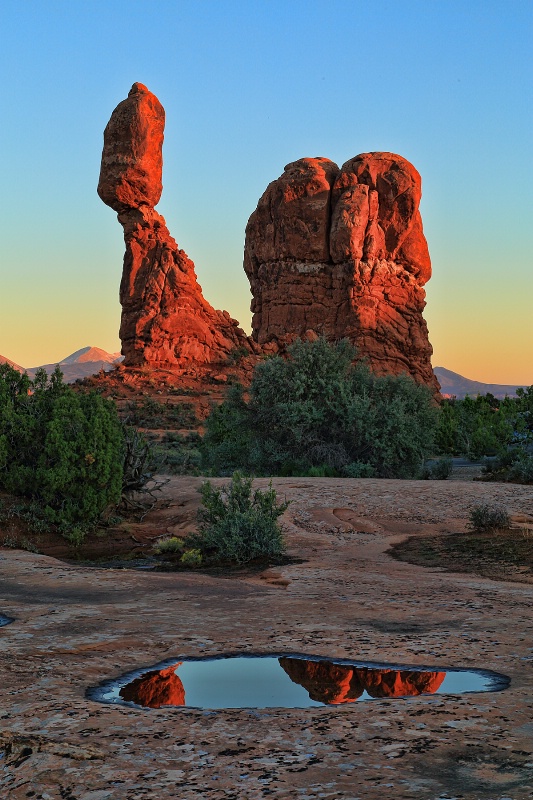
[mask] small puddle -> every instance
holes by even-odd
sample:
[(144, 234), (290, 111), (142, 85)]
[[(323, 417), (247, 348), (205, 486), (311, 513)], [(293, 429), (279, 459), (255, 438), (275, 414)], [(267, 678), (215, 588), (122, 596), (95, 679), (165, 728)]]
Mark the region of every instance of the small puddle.
[(471, 692), (487, 692), (503, 690), (511, 683), (506, 676), (489, 671), (456, 669), (440, 670), (385, 664), (373, 664), (339, 659), (333, 660), (295, 654), (283, 655), (223, 656), (215, 658), (182, 658), (161, 663), (148, 670), (132, 672), (87, 691), (87, 697), (100, 702), (152, 708), (175, 706), (209, 709), (240, 708), (301, 708), (317, 706), (346, 704), (366, 700), (440, 694), (456, 695)]
[(13, 622), (13, 618), (0, 614), (0, 627), (7, 625)]

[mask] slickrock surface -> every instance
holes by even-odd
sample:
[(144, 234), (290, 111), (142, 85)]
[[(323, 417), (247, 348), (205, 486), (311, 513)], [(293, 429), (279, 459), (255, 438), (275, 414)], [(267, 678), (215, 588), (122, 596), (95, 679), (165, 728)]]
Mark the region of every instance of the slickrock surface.
[(305, 158), (287, 165), (282, 176), (269, 185), (250, 218), (246, 230), (244, 265), (252, 290), (253, 337), (260, 344), (282, 349), (295, 338), (313, 338), (321, 334), (331, 340), (349, 337), (377, 374), (397, 374), (405, 372), (438, 392), (438, 384), (431, 367), (432, 350), (422, 312), (425, 306), (424, 285), (431, 276), (431, 263), (420, 214), (421, 180), (419, 173), (406, 159), (391, 153), (374, 152), (360, 155), (345, 163), (341, 168), (326, 158)]
[[(457, 798), (472, 800), (524, 800), (533, 796), (533, 725), (532, 618), (533, 584), (505, 582), (417, 567), (390, 559), (386, 548), (406, 535), (464, 530), (470, 507), (483, 501), (500, 502), (515, 514), (533, 514), (533, 488), (500, 484), (287, 478), (272, 481), (279, 494), (293, 501), (285, 515), (290, 553), (306, 561), (253, 574), (149, 573), (69, 565), (41, 555), (6, 549), (0, 550), (0, 612), (16, 620), (0, 630), (1, 720), (0, 796), (16, 800), (27, 798), (93, 800), (291, 799), (430, 800)], [(425, 667), (435, 673), (454, 667), (491, 669), (511, 677), (511, 688), (497, 693), (379, 699), (320, 708), (210, 711), (174, 708), (142, 709), (106, 705), (85, 699), (86, 689), (125, 673), (182, 656), (203, 656), (225, 652), (300, 653)], [(180, 531), (194, 515), (200, 478), (173, 478), (164, 491), (166, 507), (159, 511), (160, 533)]]
[(117, 106), (105, 130), (98, 194), (104, 202), (118, 212), (118, 219), (123, 227), (126, 248), (120, 292), (122, 311), (120, 334), (125, 366), (180, 369), (185, 370), (192, 364), (210, 364), (225, 363), (230, 353), (238, 349), (247, 353), (254, 352), (254, 345), (227, 311), (216, 311), (205, 299), (197, 280), (193, 263), (170, 235), (163, 217), (153, 208), (159, 201), (162, 190), (162, 152), (164, 121), (164, 109), (158, 100), (143, 84), (135, 83), (126, 99)]

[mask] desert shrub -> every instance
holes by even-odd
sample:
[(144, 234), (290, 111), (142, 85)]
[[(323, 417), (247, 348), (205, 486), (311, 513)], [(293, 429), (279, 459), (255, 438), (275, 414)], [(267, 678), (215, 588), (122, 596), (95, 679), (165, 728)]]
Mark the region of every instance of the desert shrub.
[(182, 435), (175, 433), (167, 433), (160, 442), (153, 447), (154, 459), (157, 463), (157, 469), (159, 473), (180, 475), (189, 474), (198, 474), (202, 460), (202, 455), (200, 450), (201, 438), (198, 433), (194, 432), (186, 435)]
[(476, 532), (483, 532), (507, 529), (510, 527), (510, 519), (507, 510), (501, 506), (496, 504), (479, 504), (471, 509), (469, 517), (469, 527)]
[(531, 431), (530, 425), (533, 419), (533, 393), (527, 393), (522, 390), (522, 394), (513, 399), (508, 397), (499, 400), (489, 393), (475, 398), (467, 397), (462, 400), (444, 400), (440, 410), (435, 440), (438, 452), (448, 455), (462, 455), (474, 460), (486, 456), (496, 456), (516, 442), (529, 438)]
[(36, 517), (57, 525), (67, 538), (78, 544), (88, 527), (93, 525), (107, 508), (120, 500), (123, 474), (123, 434), (114, 403), (95, 393), (78, 394), (62, 382), (62, 374), (57, 368), (49, 378), (43, 370), (38, 371), (33, 381), (4, 364), (0, 369), (0, 487), (29, 501), (28, 507)]
[(238, 347), (234, 347), (228, 354), (228, 363), (231, 365), (236, 365), (240, 363), (242, 359), (249, 355), (249, 350), (242, 346)]
[(516, 454), (509, 467), (509, 471), (508, 476), (509, 480), (526, 484), (533, 483), (533, 455), (520, 448)]
[(155, 545), (154, 549), (157, 554), (181, 553), (184, 551), (185, 545), (184, 540), (178, 537), (172, 537), (160, 540)]
[(355, 351), (347, 341), (331, 344), (321, 339), (314, 342), (296, 341), (288, 350), (288, 358), (274, 357), (261, 362), (255, 369), (247, 401), (241, 387), (232, 387), (224, 403), (213, 411), (206, 422), (206, 434), (203, 441), (204, 465), (215, 474), (229, 474), (238, 468), (256, 474), (304, 475), (314, 468), (335, 475), (356, 475), (366, 464), (366, 475), (374, 474), (381, 477), (412, 477), (418, 474), (431, 449), (437, 413), (428, 390), (406, 376), (375, 376), (362, 364), (354, 364)]
[(147, 429), (185, 429), (195, 427), (198, 423), (194, 407), (191, 403), (163, 403), (147, 397), (142, 403), (130, 402), (127, 409), (127, 424)]
[(25, 537), (17, 538), (19, 537), (7, 534), (4, 538), (0, 540), (1, 546), (8, 548), (19, 549), (34, 553), (38, 553), (39, 551), (36, 545), (30, 540)]
[(83, 542), (91, 526), (85, 525), (69, 525), (71, 524), (61, 526), (63, 535), (73, 547), (79, 547)]
[(194, 549), (187, 549), (183, 554), (180, 559), (180, 564), (185, 567), (190, 568), (196, 568), (201, 566), (203, 560), (201, 550), (192, 548)]
[(22, 520), (30, 531), (37, 534), (48, 533), (51, 529), (51, 524), (44, 519), (42, 515), (42, 510), (39, 504), (19, 498), (14, 498), (10, 501), (6, 502), (0, 510), (0, 524), (9, 524), (15, 519)]
[(376, 476), (375, 469), (370, 464), (358, 461), (349, 463), (344, 469), (343, 472), (346, 477), (357, 478), (371, 478)]
[(189, 543), (195, 546), (208, 561), (227, 562), (234, 564), (242, 564), (257, 558), (277, 558), (284, 552), (283, 530), (278, 520), (288, 506), (286, 502), (278, 503), (275, 490), (270, 486), (266, 491), (252, 490), (253, 479), (235, 471), (230, 483), (218, 488), (213, 486), (210, 481), (205, 482), (200, 489), (202, 504), (198, 512), (199, 534), (187, 538)]
[(427, 480), (445, 480), (450, 477), (453, 467), (453, 460), (449, 457), (443, 457), (425, 465), (422, 477)]
[(509, 447), (501, 452), (495, 457), (485, 461), (483, 472), (487, 480), (508, 481), (527, 484), (533, 483), (533, 455), (528, 439), (521, 444)]

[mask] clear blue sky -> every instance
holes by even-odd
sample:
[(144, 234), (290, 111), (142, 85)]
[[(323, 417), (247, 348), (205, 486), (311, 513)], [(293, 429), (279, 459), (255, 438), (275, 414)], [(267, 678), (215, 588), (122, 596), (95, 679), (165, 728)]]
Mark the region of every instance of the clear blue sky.
[(96, 197), (103, 129), (112, 111), (138, 80), (158, 96), (168, 113), (164, 151), (164, 191), (158, 210), (165, 216), (172, 234), (195, 262), (206, 297), (218, 308), (226, 308), (249, 330), (249, 287), (241, 266), (245, 223), (267, 185), (283, 171), (284, 164), (303, 156), (326, 156), (340, 163), (365, 150), (390, 150), (411, 159), (423, 177), (422, 215), (434, 266), (426, 313), (435, 352), (433, 362), (482, 381), (533, 384), (533, 232), (532, 97), (533, 3), (529, 0), (328, 0), (168, 1), (2, 0), (0, 7), (1, 122), (0, 353), (25, 366), (54, 361), (87, 344), (117, 351), (119, 316), (118, 292), (123, 254), (122, 232), (113, 212)]

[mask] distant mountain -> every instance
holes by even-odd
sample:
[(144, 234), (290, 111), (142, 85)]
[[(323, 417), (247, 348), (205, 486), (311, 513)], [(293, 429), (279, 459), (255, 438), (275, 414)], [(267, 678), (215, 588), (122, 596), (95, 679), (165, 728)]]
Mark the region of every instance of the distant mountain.
[(12, 367), (20, 372), (24, 372), (24, 368), (19, 366), (14, 362), (7, 358), (1, 355), (0, 356), (0, 364), (4, 364), (6, 363)]
[[(109, 353), (99, 348), (87, 346), (77, 351), (64, 358), (59, 363), (65, 382), (70, 383), (97, 373), (102, 369), (107, 372), (124, 359), (120, 353)], [(443, 367), (435, 367), (434, 372), (440, 382), (442, 396), (447, 397), (454, 396), (461, 400), (467, 395), (475, 397), (479, 394), (491, 393), (498, 398), (515, 395), (518, 385), (512, 385), (490, 384), (471, 380)], [(0, 364), (7, 363), (21, 372), (26, 371), (30, 377), (34, 377), (38, 367), (25, 369), (9, 359), (0, 355)], [(55, 369), (56, 363), (41, 365), (49, 374)]]
[(449, 397), (454, 396), (461, 400), (468, 395), (472, 397), (489, 393), (500, 399), (506, 396), (514, 396), (519, 385), (510, 385), (490, 384), (471, 380), (442, 367), (435, 367), (434, 372), (440, 382), (441, 388), (441, 394), (445, 397)]
[(113, 364), (118, 360), (123, 360), (120, 352), (111, 354), (97, 347), (85, 347), (64, 358), (60, 363), (60, 366), (74, 364), (103, 362)]
[[(77, 351), (66, 357), (59, 362), (59, 366), (63, 374), (66, 383), (71, 383), (79, 379), (84, 378), (97, 373), (102, 369), (107, 372), (123, 359), (120, 353), (115, 353), (111, 354), (97, 347), (86, 347)], [(43, 368), (50, 374), (58, 364), (52, 363), (26, 369), (29, 376), (33, 378), (36, 372), (39, 368)]]

